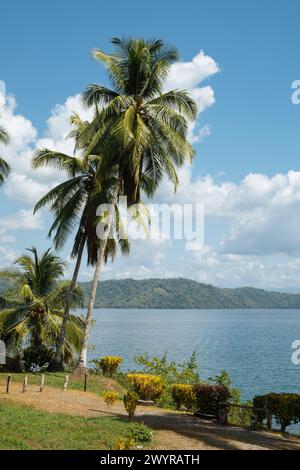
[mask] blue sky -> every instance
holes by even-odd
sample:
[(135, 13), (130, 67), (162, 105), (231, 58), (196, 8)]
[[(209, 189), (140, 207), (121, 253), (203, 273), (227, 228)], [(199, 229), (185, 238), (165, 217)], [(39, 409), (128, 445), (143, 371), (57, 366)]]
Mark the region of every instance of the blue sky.
[[(300, 78), (299, 25), (300, 5), (298, 1), (268, 0), (245, 2), (238, 0), (188, 1), (183, 4), (168, 1), (136, 2), (116, 1), (112, 3), (87, 0), (83, 3), (69, 0), (47, 2), (10, 0), (1, 6), (2, 25), (0, 29), (1, 53), (0, 80), (5, 81), (8, 94), (14, 95), (17, 106), (11, 113), (24, 117), (23, 128), (32, 125), (17, 150), (22, 155), (35, 146), (38, 139), (49, 138), (49, 118), (58, 104), (64, 106), (68, 97), (77, 96), (89, 82), (107, 83), (104, 71), (89, 55), (93, 47), (109, 50), (109, 37), (121, 35), (159, 37), (179, 48), (182, 62), (189, 63), (201, 50), (219, 66), (219, 71), (210, 75), (199, 86), (211, 86), (215, 100), (199, 116), (198, 128), (209, 129), (210, 135), (195, 144), (197, 155), (192, 170), (188, 174), (189, 198), (207, 204), (206, 233), (206, 251), (187, 260), (180, 244), (159, 247), (157, 265), (150, 265), (143, 248), (135, 247), (129, 260), (120, 260), (106, 271), (106, 277), (124, 277), (128, 275), (149, 276), (184, 275), (220, 285), (253, 285), (284, 288), (300, 282), (300, 244), (297, 239), (298, 177), (300, 145), (299, 141), (300, 107), (291, 103), (291, 82)], [(23, 230), (11, 220), (22, 209), (27, 218), (33, 202), (12, 195), (13, 187), (22, 183), (20, 179), (11, 180), (1, 191), (2, 239), (2, 265), (10, 261), (13, 255), (32, 243), (44, 248), (49, 243), (45, 238), (45, 228), (50, 224), (47, 214), (41, 215), (43, 222), (32, 222), (35, 228)], [(163, 200), (167, 192), (162, 189), (157, 196)], [(86, 270), (82, 278), (88, 279), (92, 271)], [(13, 159), (14, 146), (8, 153)], [(180, 202), (184, 202), (183, 194), (179, 195)], [(68, 246), (62, 255), (67, 256)]]

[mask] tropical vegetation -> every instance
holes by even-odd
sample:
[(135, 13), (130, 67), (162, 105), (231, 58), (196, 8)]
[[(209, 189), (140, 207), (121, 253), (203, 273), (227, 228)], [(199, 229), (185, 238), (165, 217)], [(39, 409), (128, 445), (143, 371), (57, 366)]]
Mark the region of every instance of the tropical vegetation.
[[(116, 168), (116, 178), (111, 194), (111, 205), (115, 206), (121, 193), (126, 196), (128, 206), (140, 203), (142, 189), (148, 197), (153, 195), (163, 176), (167, 175), (173, 183), (175, 188), (179, 184), (176, 169), (193, 156), (193, 150), (187, 139), (188, 121), (195, 119), (197, 112), (196, 104), (186, 91), (174, 90), (164, 92), (164, 83), (171, 65), (178, 57), (177, 49), (166, 47), (162, 40), (126, 39), (113, 38), (112, 43), (115, 49), (110, 55), (97, 49), (93, 51), (94, 58), (104, 64), (113, 86), (112, 90), (96, 84), (90, 85), (83, 94), (86, 105), (96, 107), (95, 119), (77, 135), (77, 147), (83, 149), (85, 161), (95, 154), (103, 157), (98, 172), (104, 182), (111, 168)], [(99, 245), (96, 266), (91, 288), (85, 325), (85, 332), (80, 357), (81, 368), (86, 365), (86, 354), (98, 282), (112, 223), (112, 214), (108, 214), (106, 228)], [(87, 148), (85, 143), (90, 142)]]
[[(56, 346), (55, 360), (52, 366), (58, 369), (62, 367), (62, 351), (66, 335), (66, 329), (71, 305), (72, 293), (76, 285), (85, 247), (87, 252), (87, 263), (93, 266), (96, 262), (99, 244), (96, 232), (96, 212), (99, 205), (108, 203), (110, 186), (114, 180), (112, 171), (107, 177), (105, 183), (101, 184), (98, 173), (98, 167), (102, 157), (94, 155), (84, 160), (79, 156), (71, 156), (44, 148), (37, 151), (33, 161), (33, 168), (39, 168), (45, 166), (51, 166), (60, 170), (66, 174), (66, 180), (53, 188), (36, 203), (34, 213), (48, 204), (54, 217), (54, 220), (48, 234), (49, 238), (53, 235), (54, 248), (59, 249), (63, 247), (69, 235), (75, 230), (74, 241), (70, 257), (77, 259), (75, 265), (71, 282), (69, 286), (61, 329)], [(104, 262), (106, 263), (109, 257), (114, 260), (117, 243), (124, 255), (129, 253), (129, 242), (119, 215), (118, 223), (113, 226), (110, 232), (110, 237), (104, 251)], [(78, 115), (73, 115), (71, 120), (74, 127), (71, 134), (74, 138), (89, 125), (81, 120)]]
[[(5, 342), (9, 352), (16, 357), (16, 352), (20, 351), (20, 360), (26, 369), (30, 370), (46, 366), (50, 363), (54, 353), (54, 346), (58, 337), (62, 322), (69, 282), (61, 280), (65, 269), (65, 263), (49, 249), (40, 255), (35, 248), (31, 248), (23, 255), (16, 260), (16, 269), (5, 270), (0, 273), (1, 277), (8, 279), (12, 282), (11, 286), (3, 293), (0, 300), (2, 308), (0, 312), (0, 338)], [(63, 347), (63, 360), (65, 364), (69, 364), (81, 345), (83, 329), (83, 322), (78, 316), (71, 314), (67, 326), (66, 340)], [(75, 308), (82, 304), (82, 293), (77, 286), (72, 292), (71, 307)]]

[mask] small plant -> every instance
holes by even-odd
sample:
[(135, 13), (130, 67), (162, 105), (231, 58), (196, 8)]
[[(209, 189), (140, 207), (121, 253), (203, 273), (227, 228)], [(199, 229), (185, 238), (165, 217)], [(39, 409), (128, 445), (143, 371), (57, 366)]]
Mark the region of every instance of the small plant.
[(177, 409), (180, 409), (183, 405), (187, 410), (191, 411), (195, 409), (196, 407), (196, 396), (192, 385), (186, 384), (173, 384), (172, 387), (172, 397)]
[(115, 450), (128, 450), (132, 449), (133, 446), (134, 448), (135, 443), (134, 439), (130, 437), (131, 438), (121, 438), (116, 441), (115, 446)]
[(109, 377), (111, 378), (117, 371), (119, 367), (122, 362), (122, 358), (117, 356), (104, 356), (99, 360), (95, 360), (93, 361), (96, 367), (95, 368), (97, 372), (100, 368), (104, 376)]
[(140, 443), (146, 444), (151, 442), (153, 435), (152, 431), (146, 426), (141, 424), (136, 424), (138, 425), (135, 425), (131, 432), (131, 436), (134, 441)]
[(140, 399), (147, 400), (151, 400), (155, 401), (161, 396), (164, 390), (164, 383), (161, 377), (155, 375), (136, 373), (138, 374), (128, 374), (127, 377), (134, 390), (138, 395)]
[(130, 419), (134, 416), (137, 405), (138, 400), (138, 396), (135, 392), (131, 391), (129, 391), (124, 397), (123, 399), (124, 405)]
[(114, 405), (117, 401), (119, 397), (119, 395), (117, 392), (111, 391), (107, 391), (102, 394), (102, 398), (103, 398), (105, 402), (108, 407)]
[(200, 412), (215, 415), (217, 415), (219, 408), (219, 404), (222, 402), (227, 402), (230, 397), (230, 391), (227, 386), (221, 385), (196, 384), (193, 388), (196, 398), (197, 406)]

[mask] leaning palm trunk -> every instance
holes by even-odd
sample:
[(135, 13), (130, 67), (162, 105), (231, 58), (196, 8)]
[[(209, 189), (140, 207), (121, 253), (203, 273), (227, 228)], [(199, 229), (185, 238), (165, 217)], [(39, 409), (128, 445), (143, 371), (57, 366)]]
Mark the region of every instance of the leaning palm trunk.
[[(95, 299), (96, 297), (98, 283), (102, 267), (104, 261), (107, 242), (110, 234), (113, 220), (113, 214), (110, 212), (108, 216), (107, 226), (104, 237), (100, 241), (96, 265), (93, 279), (89, 298), (88, 307), (85, 323), (85, 326), (82, 344), (77, 372), (80, 374), (85, 370), (87, 362), (87, 356), (88, 344), (90, 333), (93, 316)], [(118, 181), (114, 189), (111, 203), (112, 207), (115, 207), (118, 197), (120, 186), (120, 181)]]
[(63, 347), (66, 339), (67, 323), (68, 323), (71, 306), (73, 293), (76, 286), (78, 276), (82, 258), (84, 248), (85, 244), (85, 238), (83, 238), (80, 245), (78, 253), (75, 267), (70, 285), (68, 289), (66, 300), (66, 304), (64, 312), (63, 320), (59, 337), (56, 348), (56, 352), (54, 361), (52, 365), (50, 365), (49, 369), (54, 370), (63, 370), (63, 362), (62, 357)]

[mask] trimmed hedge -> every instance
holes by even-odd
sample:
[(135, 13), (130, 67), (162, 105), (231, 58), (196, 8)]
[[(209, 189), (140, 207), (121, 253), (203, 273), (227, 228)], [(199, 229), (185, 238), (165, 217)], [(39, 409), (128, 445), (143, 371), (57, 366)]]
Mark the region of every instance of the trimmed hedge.
[[(291, 393), (270, 393), (265, 395), (259, 396), (255, 396), (253, 400), (254, 407), (259, 407), (257, 408), (265, 407), (273, 414), (277, 422), (277, 423), (281, 425), (281, 430), (284, 432), (287, 426), (291, 424), (300, 422), (300, 395)], [(261, 412), (258, 413), (260, 422), (262, 422), (266, 417), (266, 413)]]
[(154, 375), (138, 373), (136, 374), (128, 374), (127, 377), (133, 389), (138, 395), (140, 399), (147, 400), (152, 400), (154, 401), (160, 398), (164, 390), (164, 383), (161, 377)]
[(196, 408), (196, 396), (193, 387), (193, 385), (187, 384), (173, 384), (172, 387), (172, 398), (175, 404), (177, 409), (180, 409), (181, 406), (184, 406), (187, 410), (191, 411)]
[(200, 412), (207, 414), (217, 415), (219, 410), (219, 404), (222, 402), (227, 402), (230, 397), (230, 391), (227, 386), (218, 385), (198, 384), (193, 386), (193, 390), (195, 394), (197, 406)]

